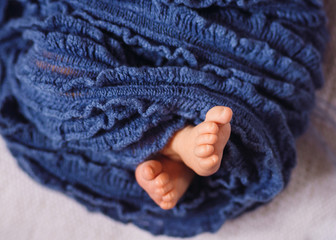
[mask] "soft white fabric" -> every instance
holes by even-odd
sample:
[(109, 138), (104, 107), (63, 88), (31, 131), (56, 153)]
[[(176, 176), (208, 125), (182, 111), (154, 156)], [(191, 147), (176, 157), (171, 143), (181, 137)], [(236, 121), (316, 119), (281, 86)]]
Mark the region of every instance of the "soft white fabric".
[[(331, 41), (325, 61), (325, 71), (326, 83), (324, 89), (318, 93), (316, 108), (312, 114), (310, 127), (306, 134), (297, 140), (298, 154), (298, 164), (293, 173), (288, 187), (269, 204), (245, 214), (234, 220), (226, 222), (216, 234), (203, 234), (192, 238), (197, 239), (217, 240), (221, 239), (236, 240), (264, 240), (336, 240), (336, 234), (336, 24), (336, 0), (329, 0), (326, 5), (329, 16), (331, 35)], [(58, 239), (85, 240), (97, 239), (101, 240), (110, 239), (126, 240), (133, 239), (141, 240), (160, 239), (172, 239), (168, 237), (154, 237), (148, 233), (130, 224), (125, 225), (108, 218), (101, 214), (88, 212), (84, 207), (73, 200), (55, 191), (48, 189), (33, 181), (20, 169), (6, 148), (4, 141), (0, 137), (0, 239), (7, 240), (54, 240)]]

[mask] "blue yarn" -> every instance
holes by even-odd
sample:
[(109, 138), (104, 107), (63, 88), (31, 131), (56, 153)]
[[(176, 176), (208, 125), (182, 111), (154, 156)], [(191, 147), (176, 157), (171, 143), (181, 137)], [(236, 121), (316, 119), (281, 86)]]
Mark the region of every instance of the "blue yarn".
[[(321, 60), (327, 37), (325, 26), (326, 19), (320, 0), (158, 0), (124, 1), (83, 0), (55, 1), (43, 0), (15, 1), (3, 0), (0, 4), (0, 132), (19, 165), (29, 176), (42, 184), (72, 197), (92, 211), (98, 211), (122, 222), (131, 222), (151, 233), (185, 237), (207, 231), (213, 232), (219, 229), (224, 222), (270, 201), (287, 185), (292, 170), (296, 163), (295, 138), (303, 133), (307, 127), (309, 114), (314, 104), (314, 91), (322, 86)], [(134, 173), (137, 164), (152, 157), (161, 150), (177, 130), (189, 124), (196, 125), (203, 121), (208, 110), (217, 105), (227, 106), (233, 109), (232, 132), (224, 152), (221, 166), (218, 172), (208, 177), (196, 177), (187, 192), (174, 209), (167, 211), (160, 209), (135, 182)]]

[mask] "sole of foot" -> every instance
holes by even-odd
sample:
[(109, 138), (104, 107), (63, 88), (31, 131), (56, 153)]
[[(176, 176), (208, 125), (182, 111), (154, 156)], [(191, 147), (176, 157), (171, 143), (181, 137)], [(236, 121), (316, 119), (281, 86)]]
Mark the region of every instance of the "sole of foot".
[(189, 125), (178, 131), (176, 133), (171, 140), (162, 151), (163, 154), (177, 161), (182, 161), (197, 174), (201, 176), (208, 176), (213, 174), (218, 171), (221, 163), (224, 148), (226, 145), (231, 133), (231, 127), (230, 122), (232, 118), (232, 111), (230, 108), (222, 106), (215, 106), (207, 112), (205, 120), (201, 123), (195, 126)]
[(191, 170), (181, 162), (177, 162), (169, 159), (164, 156), (159, 160), (149, 160), (142, 163), (138, 165), (135, 172), (135, 176), (138, 183), (148, 194), (156, 204), (166, 211), (174, 207), (185, 192), (189, 186), (193, 178), (194, 174), (192, 170)]

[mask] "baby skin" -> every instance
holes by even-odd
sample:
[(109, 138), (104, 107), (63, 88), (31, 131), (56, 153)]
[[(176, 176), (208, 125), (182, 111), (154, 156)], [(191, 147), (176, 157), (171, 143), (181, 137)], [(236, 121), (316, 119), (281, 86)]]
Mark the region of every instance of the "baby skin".
[(173, 208), (186, 191), (190, 184), (195, 174), (202, 176), (209, 176), (213, 174), (218, 170), (220, 166), (224, 148), (229, 138), (231, 131), (231, 127), (230, 123), (232, 116), (232, 109), (222, 106), (215, 106), (207, 112), (205, 120), (196, 126), (189, 125), (176, 132), (170, 140), (155, 159), (146, 161), (138, 165), (135, 172), (135, 176), (138, 183), (148, 194), (158, 206), (166, 210)]

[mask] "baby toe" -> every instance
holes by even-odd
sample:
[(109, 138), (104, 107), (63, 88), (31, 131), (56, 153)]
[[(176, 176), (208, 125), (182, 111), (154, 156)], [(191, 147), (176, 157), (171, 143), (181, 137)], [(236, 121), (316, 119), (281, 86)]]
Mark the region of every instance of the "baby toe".
[(169, 183), (169, 175), (166, 173), (164, 172), (160, 174), (155, 178), (155, 183), (156, 187), (162, 187), (168, 183)]
[(215, 122), (209, 121), (205, 122), (203, 122), (198, 125), (197, 126), (197, 132), (199, 135), (202, 134), (208, 133), (217, 134), (219, 130), (219, 129), (218, 125)]
[(206, 133), (208, 134), (202, 134), (196, 137), (195, 141), (196, 145), (211, 144), (215, 144), (217, 142), (218, 138), (219, 137), (215, 134), (210, 134)]
[(136, 170), (136, 175), (142, 178), (147, 181), (150, 181), (154, 179), (162, 170), (162, 165), (160, 162), (153, 160), (149, 160), (139, 164), (139, 165)]
[(173, 190), (169, 192), (162, 197), (162, 200), (166, 202), (173, 201), (176, 199), (176, 192)]
[(155, 174), (154, 170), (151, 166), (147, 165), (149, 166), (144, 166), (142, 174), (143, 178), (147, 180), (151, 180), (155, 178)]
[(232, 116), (232, 112), (231, 108), (223, 106), (216, 106), (212, 108), (207, 112), (205, 121), (212, 121), (221, 124), (225, 124), (231, 121)]
[(164, 195), (171, 191), (173, 189), (173, 185), (171, 183), (167, 183), (166, 185), (159, 187), (156, 188), (155, 191), (156, 194), (159, 195), (163, 196)]
[(201, 175), (210, 175), (216, 172), (218, 169), (220, 165), (220, 163), (218, 155), (214, 154), (213, 155), (205, 159), (200, 160), (199, 162), (199, 166), (204, 170), (205, 170), (204, 174)]
[(167, 201), (169, 202), (163, 201), (158, 205), (164, 210), (168, 210), (174, 207), (175, 205), (175, 203), (173, 202)]
[(195, 147), (194, 149), (194, 153), (197, 157), (201, 157), (202, 158), (207, 157), (214, 152), (214, 146), (212, 145), (206, 144), (204, 145), (200, 145)]

